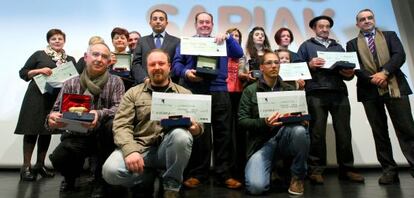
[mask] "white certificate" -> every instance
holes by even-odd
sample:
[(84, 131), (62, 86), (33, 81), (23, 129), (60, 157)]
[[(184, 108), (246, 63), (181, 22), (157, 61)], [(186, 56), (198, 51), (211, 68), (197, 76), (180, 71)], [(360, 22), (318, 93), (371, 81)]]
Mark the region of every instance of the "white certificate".
[(332, 65), (338, 61), (344, 61), (356, 64), (354, 69), (360, 69), (360, 67), (358, 59), (356, 52), (333, 52), (317, 51), (317, 54), (319, 58), (323, 58), (325, 61), (325, 63), (323, 67), (321, 68), (325, 68), (329, 69)]
[(77, 120), (74, 120), (62, 118), (58, 118), (57, 121), (62, 122), (66, 124), (64, 127), (58, 129), (63, 130), (68, 130), (76, 132), (84, 133), (88, 132), (88, 128), (83, 125), (84, 124), (88, 125), (90, 122), (81, 121)]
[(295, 81), (301, 79), (303, 80), (310, 79), (312, 78), (306, 62), (300, 62), (298, 63), (284, 63), (280, 65), (280, 69), (279, 74), (283, 80), (284, 81)]
[(282, 114), (289, 113), (301, 112), (303, 114), (307, 114), (308, 110), (307, 109), (307, 105), (306, 100), (305, 91), (281, 91), (279, 92), (257, 92), (257, 98), (259, 113), (260, 118), (266, 118), (272, 115), (273, 113), (278, 112)]
[(191, 117), (196, 121), (202, 123), (211, 123), (211, 95), (184, 94), (172, 93), (167, 93), (153, 92), (152, 96), (151, 113), (150, 119), (159, 121), (159, 120), (167, 118), (170, 116), (178, 115), (182, 115), (184, 117)]
[(181, 37), (180, 46), (181, 51), (180, 53), (184, 55), (188, 55), (207, 56), (227, 56), (226, 42), (222, 42), (224, 43), (220, 45), (214, 42), (215, 38), (209, 37)]
[(75, 76), (79, 75), (73, 63), (74, 62), (69, 61), (57, 67), (52, 69), (52, 73), (50, 76), (42, 75), (44, 74), (34, 76), (33, 78), (37, 85), (41, 93), (44, 94), (46, 91), (46, 82), (61, 83)]

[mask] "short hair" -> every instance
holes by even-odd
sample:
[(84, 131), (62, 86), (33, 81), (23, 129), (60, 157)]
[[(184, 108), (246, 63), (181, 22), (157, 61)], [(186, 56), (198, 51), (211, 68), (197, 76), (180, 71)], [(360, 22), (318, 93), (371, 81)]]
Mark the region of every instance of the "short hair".
[(371, 9), (365, 8), (367, 9), (363, 9), (358, 12), (356, 16), (356, 20), (358, 23), (358, 17), (360, 13), (365, 12), (371, 12), (374, 17), (374, 13)]
[(111, 39), (113, 39), (116, 34), (120, 35), (124, 35), (128, 41), (129, 37), (129, 33), (126, 29), (118, 27), (116, 27), (112, 30), (111, 35)]
[(105, 43), (103, 38), (99, 36), (92, 36), (89, 40), (88, 44), (90, 45), (95, 44), (101, 43)]
[(275, 51), (277, 54), (281, 52), (285, 52), (289, 54), (289, 58), (291, 62), (292, 60), (290, 59), (292, 59), (290, 51), (288, 49), (284, 49), (280, 48), (282, 49), (278, 49)]
[(169, 54), (164, 50), (160, 48), (155, 48), (151, 50), (146, 56), (146, 60), (148, 60), (149, 55), (153, 53), (157, 52), (164, 53), (162, 54), (166, 55), (168, 63), (171, 63), (171, 60)]
[(280, 45), (281, 41), (281, 37), (283, 32), (286, 31), (288, 31), (289, 34), (291, 39), (290, 42), (291, 43), (293, 42), (294, 38), (293, 34), (291, 30), (285, 27), (280, 28), (275, 34), (274, 37), (275, 42), (279, 45)]
[(96, 45), (100, 45), (98, 44), (105, 46), (108, 50), (110, 53), (110, 48), (108, 47), (109, 46), (104, 43), (94, 43), (92, 44), (91, 44), (88, 46), (87, 53), (90, 53), (91, 52), (91, 48)]
[(160, 9), (157, 9), (153, 10), (150, 14), (150, 22), (152, 18), (152, 15), (156, 12), (160, 12), (164, 14), (165, 16), (166, 21), (168, 21), (168, 16), (166, 12)]
[(239, 35), (239, 44), (241, 44), (242, 40), (242, 36), (241, 31), (237, 28), (231, 28), (227, 30), (226, 33), (230, 34), (235, 31), (237, 31)]
[(265, 56), (270, 53), (275, 54), (278, 58), (279, 59), (280, 59), (277, 53), (276, 53), (269, 49), (266, 48), (262, 51), (264, 51), (263, 56), (259, 57), (259, 63), (260, 65), (264, 64)]
[(64, 32), (62, 30), (58, 29), (51, 29), (47, 32), (46, 36), (47, 40), (48, 43), (50, 39), (53, 36), (59, 34), (57, 35), (62, 35), (64, 39), (65, 42), (66, 40), (66, 36)]
[(140, 36), (138, 37), (141, 37), (141, 34), (137, 31), (130, 31), (129, 34), (133, 34), (134, 33)]
[(204, 12), (200, 12), (195, 15), (195, 23), (197, 23), (197, 19), (199, 15), (204, 14), (206, 14), (210, 16), (211, 20), (212, 23), (213, 21), (213, 15), (210, 13), (203, 11)]

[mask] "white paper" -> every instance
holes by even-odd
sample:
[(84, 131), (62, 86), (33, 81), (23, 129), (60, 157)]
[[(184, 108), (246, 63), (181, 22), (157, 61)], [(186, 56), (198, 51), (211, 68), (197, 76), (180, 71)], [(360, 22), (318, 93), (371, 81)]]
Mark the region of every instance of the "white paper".
[(65, 123), (67, 125), (64, 127), (58, 129), (64, 130), (68, 130), (76, 132), (84, 133), (88, 132), (88, 128), (86, 128), (81, 124), (90, 124), (90, 122), (81, 121), (77, 120), (74, 120), (62, 118), (58, 118), (57, 121)]
[(181, 115), (185, 117), (191, 117), (196, 121), (202, 123), (211, 123), (211, 95), (184, 94), (172, 93), (167, 93), (153, 92), (152, 94), (151, 115), (150, 119), (159, 121), (159, 120), (167, 118), (174, 115)]
[(215, 38), (209, 37), (181, 37), (180, 46), (181, 54), (186, 55), (208, 56), (227, 56), (226, 42), (224, 42), (220, 45), (214, 42)]
[(360, 67), (358, 59), (356, 52), (331, 52), (321, 51), (317, 51), (317, 54), (319, 58), (323, 58), (325, 61), (323, 68), (329, 69), (332, 65), (338, 61), (345, 61), (356, 64), (354, 69), (360, 69)]
[(300, 62), (298, 63), (284, 63), (280, 65), (280, 69), (279, 74), (283, 80), (284, 81), (295, 81), (300, 79), (305, 80), (310, 79), (312, 78), (306, 62)]
[(273, 113), (278, 112), (282, 114), (289, 113), (300, 112), (303, 114), (307, 114), (308, 110), (307, 109), (307, 105), (306, 100), (305, 91), (280, 91), (278, 92), (257, 92), (257, 98), (259, 113), (260, 118), (266, 118), (272, 115)]
[(46, 82), (61, 83), (71, 78), (79, 75), (73, 63), (74, 62), (69, 61), (57, 67), (52, 69), (52, 73), (50, 76), (42, 75), (44, 74), (34, 76), (33, 78), (37, 85), (41, 93), (44, 94), (46, 91)]

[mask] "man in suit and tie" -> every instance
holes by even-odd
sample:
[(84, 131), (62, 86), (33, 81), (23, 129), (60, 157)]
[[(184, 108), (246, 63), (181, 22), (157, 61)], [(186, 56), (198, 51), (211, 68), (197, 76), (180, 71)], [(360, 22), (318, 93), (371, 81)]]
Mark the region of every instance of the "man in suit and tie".
[[(151, 12), (150, 16), (149, 23), (153, 31), (153, 33), (149, 35), (142, 37), (139, 41), (137, 46), (134, 51), (131, 73), (135, 81), (135, 85), (141, 83), (148, 79), (148, 73), (146, 68), (147, 64), (146, 57), (149, 52), (153, 49), (158, 48), (162, 49), (168, 53), (170, 57), (174, 57), (175, 53), (176, 46), (180, 41), (178, 38), (168, 34), (165, 30), (168, 24), (168, 17), (166, 12), (160, 9), (156, 9)], [(175, 79), (172, 80), (175, 81)]]
[(359, 11), (356, 17), (356, 25), (360, 30), (358, 36), (347, 43), (347, 51), (357, 51), (361, 69), (354, 72), (358, 78), (357, 83), (357, 93), (358, 101), (362, 102), (373, 133), (376, 149), (377, 157), (383, 169), (383, 173), (379, 180), (379, 184), (394, 184), (399, 182), (397, 169), (397, 165), (393, 158), (391, 142), (390, 142), (387, 122), (387, 118), (384, 106), (386, 106), (397, 136), (402, 151), (410, 165), (411, 174), (414, 178), (414, 124), (408, 97), (412, 92), (403, 73), (400, 68), (405, 62), (405, 53), (401, 42), (394, 31), (382, 31), (376, 28), (374, 14), (370, 9), (364, 9)]

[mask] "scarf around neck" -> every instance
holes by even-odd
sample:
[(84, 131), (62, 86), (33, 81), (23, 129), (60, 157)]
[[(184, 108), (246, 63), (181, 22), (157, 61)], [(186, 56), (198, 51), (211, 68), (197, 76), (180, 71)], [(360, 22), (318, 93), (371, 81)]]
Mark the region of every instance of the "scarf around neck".
[(53, 61), (55, 61), (57, 66), (61, 66), (60, 65), (67, 62), (67, 56), (63, 48), (61, 52), (57, 52), (53, 49), (52, 49), (50, 45), (47, 45), (46, 49), (44, 50), (47, 55), (52, 58)]
[(87, 69), (84, 69), (80, 76), (80, 78), (81, 88), (86, 91), (84, 92), (89, 92), (94, 96), (98, 96), (102, 91), (109, 79), (109, 74), (107, 70), (105, 73), (98, 77), (94, 79), (90, 79)]
[[(380, 66), (384, 65), (386, 63), (390, 60), (390, 56), (387, 44), (385, 38), (383, 34), (379, 29), (375, 29), (376, 34), (375, 35), (374, 41), (377, 55), (378, 63), (375, 62), (373, 54), (370, 51), (364, 35), (361, 31), (357, 38), (357, 43), (359, 54), (360, 54), (361, 62), (365, 67), (366, 70), (371, 74), (375, 74), (380, 70)], [(387, 79), (388, 84), (388, 88), (384, 88), (378, 87), (378, 92), (381, 96), (389, 92), (390, 97), (395, 98), (400, 98), (401, 96), (397, 81), (395, 75), (389, 75)]]

